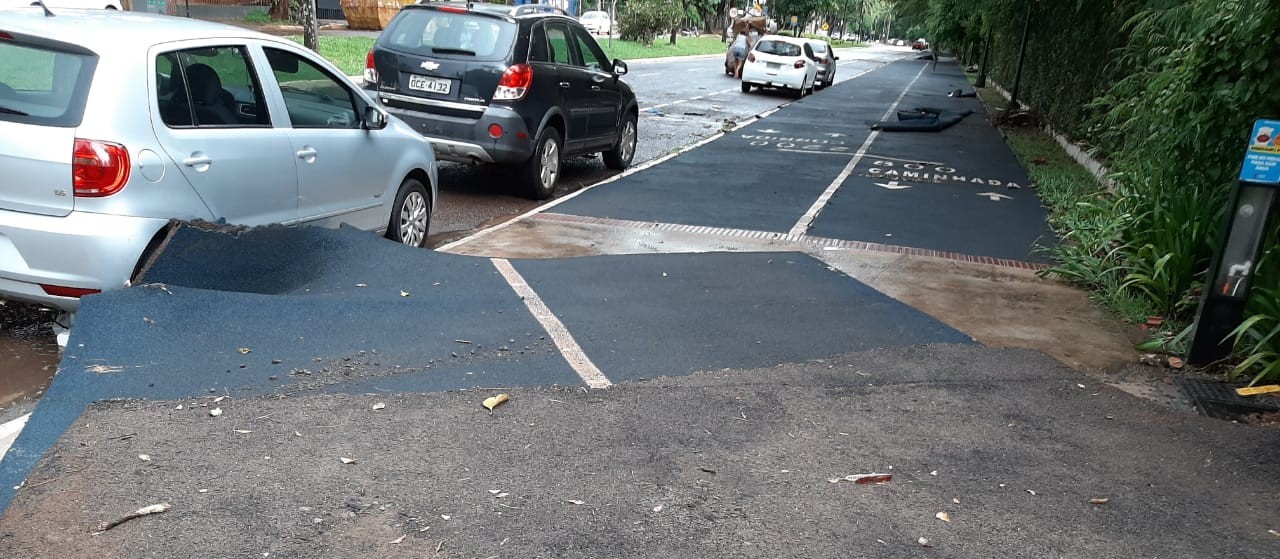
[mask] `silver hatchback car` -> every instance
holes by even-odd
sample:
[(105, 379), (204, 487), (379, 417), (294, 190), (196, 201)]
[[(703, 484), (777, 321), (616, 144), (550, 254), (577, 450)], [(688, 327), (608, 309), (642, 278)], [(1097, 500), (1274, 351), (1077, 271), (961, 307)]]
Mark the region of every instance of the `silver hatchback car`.
[(247, 225), (288, 224), (352, 225), (412, 246), (423, 246), (437, 192), (437, 165), (430, 144), (399, 119), (389, 116), (329, 62), (293, 42), (231, 26), (173, 17), (124, 12), (53, 9), (55, 18), (38, 8), (0, 9), (0, 298), (39, 303), (74, 313), (80, 296), (127, 285), (144, 257), (162, 238), (171, 219)]

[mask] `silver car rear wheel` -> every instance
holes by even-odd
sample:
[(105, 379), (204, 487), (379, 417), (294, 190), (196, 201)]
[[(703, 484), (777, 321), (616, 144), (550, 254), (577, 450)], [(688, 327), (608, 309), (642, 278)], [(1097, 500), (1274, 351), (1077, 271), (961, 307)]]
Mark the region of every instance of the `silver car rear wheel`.
[(417, 179), (409, 178), (402, 183), (391, 217), (386, 237), (407, 246), (420, 247), (424, 246), (429, 232), (431, 212), (431, 204), (425, 187)]

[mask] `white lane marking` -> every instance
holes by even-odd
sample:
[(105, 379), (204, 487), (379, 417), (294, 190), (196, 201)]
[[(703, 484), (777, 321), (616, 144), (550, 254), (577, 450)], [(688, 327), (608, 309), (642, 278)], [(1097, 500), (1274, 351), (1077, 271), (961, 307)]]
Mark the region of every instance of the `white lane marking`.
[(907, 159), (867, 153), (864, 157), (869, 157), (873, 159), (898, 161), (902, 162), (913, 163), (930, 166), (945, 166), (945, 163), (924, 161), (916, 159)]
[(588, 357), (565, 326), (545, 304), (531, 287), (506, 259), (494, 258), (491, 261), (510, 286), (522, 299), (531, 313), (547, 332), (567, 362), (590, 388), (606, 388), (612, 384)]
[(691, 68), (686, 70), (688, 72), (696, 72), (703, 71), (703, 68)]
[(31, 414), (29, 413), (15, 419), (0, 425), (0, 459), (4, 456), (23, 429)]
[(649, 72), (645, 73), (633, 74), (632, 77), (645, 77), (654, 76), (659, 74), (659, 72)]
[[(873, 130), (837, 177), (832, 181), (828, 187), (790, 230), (788, 234), (798, 236), (805, 235), (821, 211), (863, 158), (873, 141), (878, 137), (880, 130)], [(923, 73), (928, 66), (924, 65), (913, 79), (902, 91), (883, 116), (881, 120), (886, 120), (892, 115), (909, 90)]]
[(729, 132), (741, 129), (769, 116), (783, 107), (777, 106), (736, 124), (733, 128), (723, 132), (717, 133), (665, 155), (631, 167), (620, 173), (605, 179), (531, 210), (514, 218), (485, 229), (480, 230), (449, 243), (439, 246), (435, 250), (442, 252), (447, 252), (462, 245), (492, 233), (509, 227), (527, 218), (548, 210), (560, 204), (565, 203), (582, 194), (592, 189), (621, 179), (674, 158), (686, 152), (702, 146), (724, 136)]
[(730, 88), (706, 94), (684, 99), (669, 102), (653, 106), (645, 107), (640, 110), (648, 110), (659, 109), (673, 105), (690, 101), (702, 99), (709, 96), (718, 95), (734, 91), (738, 91), (741, 88)]

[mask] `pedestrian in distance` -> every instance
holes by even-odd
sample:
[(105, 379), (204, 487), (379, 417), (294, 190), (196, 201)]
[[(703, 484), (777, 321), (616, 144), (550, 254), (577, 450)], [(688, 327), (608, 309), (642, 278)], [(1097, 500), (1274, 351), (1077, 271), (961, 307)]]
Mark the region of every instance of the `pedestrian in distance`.
[(735, 68), (734, 77), (740, 79), (748, 51), (750, 48), (750, 39), (746, 33), (738, 33), (735, 37), (732, 47), (732, 51), (735, 62)]

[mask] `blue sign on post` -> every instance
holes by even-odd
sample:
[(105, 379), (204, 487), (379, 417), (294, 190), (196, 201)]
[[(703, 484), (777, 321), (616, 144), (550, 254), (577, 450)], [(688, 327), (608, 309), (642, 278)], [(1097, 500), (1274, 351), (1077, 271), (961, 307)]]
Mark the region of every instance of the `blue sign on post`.
[(1259, 119), (1255, 123), (1250, 139), (1244, 162), (1241, 171), (1240, 180), (1257, 183), (1280, 185), (1280, 139), (1276, 138), (1280, 131), (1280, 120)]

